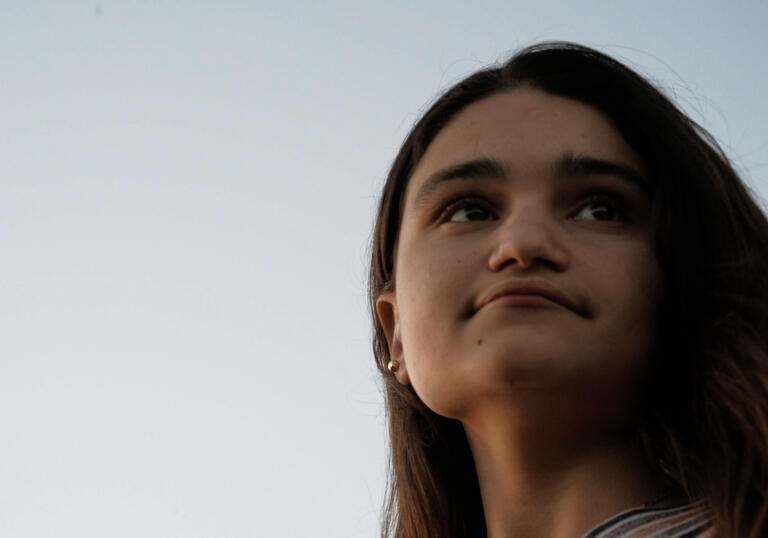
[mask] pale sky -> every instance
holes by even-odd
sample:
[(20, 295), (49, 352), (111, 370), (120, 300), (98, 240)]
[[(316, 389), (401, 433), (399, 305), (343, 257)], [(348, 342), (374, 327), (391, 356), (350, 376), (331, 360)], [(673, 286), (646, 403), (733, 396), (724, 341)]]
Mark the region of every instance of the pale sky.
[(378, 191), (403, 137), (426, 105), (453, 81), (526, 45), (549, 39), (574, 40), (611, 54), (655, 80), (720, 141), (746, 179), (763, 198), (768, 197), (767, 70), (766, 2), (616, 1), (358, 2), (0, 1), (0, 94), (2, 189), (0, 208), (0, 533), (3, 537), (377, 537), (384, 484), (386, 445), (383, 404), (372, 356), (366, 298), (367, 250)]

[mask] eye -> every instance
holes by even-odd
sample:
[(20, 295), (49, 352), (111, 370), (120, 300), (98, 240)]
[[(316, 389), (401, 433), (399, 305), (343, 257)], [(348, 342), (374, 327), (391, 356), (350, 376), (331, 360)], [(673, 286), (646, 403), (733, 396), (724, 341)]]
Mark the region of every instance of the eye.
[(467, 222), (484, 221), (492, 219), (493, 215), (488, 206), (487, 202), (481, 199), (473, 198), (463, 198), (452, 203), (447, 206), (441, 215), (440, 220), (444, 222)]
[(617, 221), (623, 221), (627, 220), (627, 216), (625, 206), (621, 201), (610, 195), (592, 195), (576, 214), (574, 218), (581, 220), (608, 221), (606, 222)]

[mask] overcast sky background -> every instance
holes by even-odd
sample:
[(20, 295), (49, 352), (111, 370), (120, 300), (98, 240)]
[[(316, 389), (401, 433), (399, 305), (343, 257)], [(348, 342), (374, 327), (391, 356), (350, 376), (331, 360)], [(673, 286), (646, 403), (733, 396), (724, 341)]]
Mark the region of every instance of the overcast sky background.
[(564, 39), (591, 45), (626, 62), (664, 86), (693, 117), (716, 135), (748, 182), (768, 198), (768, 76), (766, 69), (768, 3), (755, 1), (533, 2), (365, 2), (40, 1), (0, 2), (0, 392), (0, 535), (7, 537), (376, 537), (387, 461), (383, 406), (372, 358), (365, 290), (368, 243), (378, 191), (406, 131), (437, 93), (466, 74), (539, 40)]

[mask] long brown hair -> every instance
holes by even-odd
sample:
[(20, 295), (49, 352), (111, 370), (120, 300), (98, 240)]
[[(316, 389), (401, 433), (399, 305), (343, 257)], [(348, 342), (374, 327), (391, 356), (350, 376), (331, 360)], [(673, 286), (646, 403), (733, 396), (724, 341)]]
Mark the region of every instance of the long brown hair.
[(649, 463), (690, 499), (705, 499), (711, 507), (718, 536), (760, 538), (768, 535), (768, 220), (712, 136), (688, 117), (647, 80), (615, 60), (595, 50), (571, 43), (548, 42), (523, 49), (502, 65), (474, 73), (445, 92), (415, 124), (396, 157), (383, 189), (373, 232), (369, 286), (370, 310), (374, 324), (373, 352), (384, 383), (391, 446), (388, 488), (383, 511), (382, 536), (400, 538), (448, 538), (485, 536), (486, 531), (480, 493), (472, 455), (461, 423), (438, 415), (425, 406), (410, 385), (401, 385), (388, 371), (389, 349), (375, 310), (376, 298), (395, 287), (394, 262), (404, 191), (412, 171), (437, 133), (465, 106), (492, 94), (525, 86), (586, 103), (605, 114), (643, 161), (653, 184), (654, 246), (664, 278), (665, 297), (660, 329), (661, 352), (656, 359), (651, 398), (637, 437), (646, 449)]

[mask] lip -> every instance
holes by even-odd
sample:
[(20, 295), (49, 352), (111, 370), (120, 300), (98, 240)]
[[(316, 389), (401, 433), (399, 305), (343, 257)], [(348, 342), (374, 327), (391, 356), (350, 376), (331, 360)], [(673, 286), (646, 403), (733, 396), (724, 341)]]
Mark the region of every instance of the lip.
[(583, 315), (582, 310), (574, 300), (561, 290), (545, 280), (518, 279), (505, 282), (493, 288), (475, 303), (475, 311), (477, 311), (489, 303), (504, 297), (515, 298), (520, 298), (518, 301), (511, 300), (508, 302), (516, 302), (519, 304), (535, 304), (536, 300), (526, 301), (526, 296), (532, 299), (539, 298), (543, 298), (559, 305), (579, 315)]

